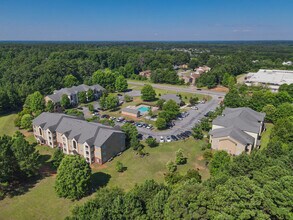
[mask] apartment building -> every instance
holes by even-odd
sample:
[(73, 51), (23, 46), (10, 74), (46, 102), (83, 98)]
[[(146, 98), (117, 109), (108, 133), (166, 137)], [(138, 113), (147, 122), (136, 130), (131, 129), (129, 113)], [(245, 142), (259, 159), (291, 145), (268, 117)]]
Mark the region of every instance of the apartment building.
[(91, 89), (94, 93), (95, 99), (98, 99), (102, 94), (105, 90), (103, 87), (97, 84), (98, 85), (87, 86), (89, 85), (82, 84), (82, 85), (70, 87), (71, 88), (63, 88), (59, 90), (55, 90), (54, 93), (45, 97), (45, 101), (47, 102), (50, 100), (55, 104), (59, 104), (61, 100), (63, 95), (66, 94), (68, 97), (72, 105), (76, 105), (79, 103), (78, 98), (78, 93), (81, 92), (87, 92)]
[(34, 135), (38, 143), (47, 145), (52, 148), (58, 147), (66, 154), (77, 154), (83, 156), (88, 163), (94, 163), (103, 164), (119, 153), (125, 150), (125, 134), (119, 129), (97, 123), (89, 122), (70, 116), (64, 114), (44, 112), (33, 120), (33, 129)]
[(238, 155), (245, 151), (246, 152), (250, 153), (252, 149), (260, 145), (260, 140), (261, 134), (264, 129), (264, 123), (265, 113), (260, 113), (253, 110), (249, 108), (227, 108), (223, 111), (222, 115), (213, 120), (212, 125), (212, 130), (209, 132), (210, 136), (210, 141), (212, 149), (217, 150), (224, 150), (233, 155)]

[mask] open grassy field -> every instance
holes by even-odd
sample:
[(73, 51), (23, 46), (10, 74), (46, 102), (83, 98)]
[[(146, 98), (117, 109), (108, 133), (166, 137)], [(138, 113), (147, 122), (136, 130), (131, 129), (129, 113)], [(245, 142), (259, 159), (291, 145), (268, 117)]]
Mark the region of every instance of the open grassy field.
[(266, 131), (263, 132), (261, 140), (261, 149), (265, 149), (267, 146), (270, 140), (270, 135), (274, 126), (272, 123), (267, 123), (265, 124), (266, 128)]
[(4, 115), (0, 116), (0, 136), (5, 135), (3, 134), (9, 135), (13, 135), (15, 131), (19, 130), (14, 126), (14, 121), (17, 116), (17, 114), (10, 114), (8, 115)]
[[(209, 177), (209, 173), (202, 158), (202, 154), (201, 147), (206, 144), (204, 141), (197, 141), (191, 139), (183, 141), (160, 144), (160, 146), (153, 148), (146, 147), (145, 150), (150, 155), (143, 158), (139, 157), (133, 150), (129, 149), (120, 156), (115, 158), (113, 161), (101, 166), (93, 166), (93, 179), (96, 186), (113, 187), (117, 186), (127, 190), (131, 189), (136, 183), (141, 183), (147, 179), (154, 179), (160, 182), (164, 182), (164, 174), (167, 170), (165, 165), (170, 160), (175, 160), (175, 152), (181, 147), (188, 160), (186, 165), (177, 166), (180, 173), (185, 173), (189, 168), (198, 169), (204, 180)], [(66, 199), (62, 199), (57, 197), (54, 190), (55, 174), (52, 174), (39, 180), (24, 194), (10, 198), (6, 198), (0, 202), (0, 219), (11, 219), (15, 220), (22, 219), (63, 219), (70, 214), (70, 210), (76, 205), (87, 201), (91, 196), (85, 198), (79, 201), (71, 201)], [(46, 146), (37, 146), (37, 150), (44, 156), (44, 163), (49, 163), (54, 150)], [(124, 173), (118, 173), (115, 169), (115, 165), (117, 161), (121, 161), (127, 169)]]

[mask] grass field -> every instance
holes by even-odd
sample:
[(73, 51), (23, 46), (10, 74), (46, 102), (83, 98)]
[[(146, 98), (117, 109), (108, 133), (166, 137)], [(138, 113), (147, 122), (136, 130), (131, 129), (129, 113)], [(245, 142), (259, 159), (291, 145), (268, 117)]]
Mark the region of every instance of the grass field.
[(6, 115), (0, 116), (0, 136), (5, 135), (3, 134), (9, 135), (13, 135), (15, 131), (19, 130), (14, 126), (14, 121), (17, 116), (17, 114), (8, 114), (10, 115)]
[[(178, 166), (179, 172), (184, 174), (189, 168), (198, 169), (204, 180), (209, 177), (209, 173), (202, 158), (202, 154), (201, 147), (206, 144), (204, 141), (196, 141), (190, 139), (185, 141), (165, 143), (155, 148), (146, 147), (145, 151), (149, 153), (149, 156), (142, 158), (136, 155), (134, 151), (130, 149), (126, 151), (120, 156), (115, 158), (113, 161), (101, 166), (93, 166), (93, 179), (96, 185), (108, 187), (120, 187), (125, 190), (129, 190), (137, 183), (141, 183), (147, 179), (154, 179), (160, 182), (164, 182), (164, 173), (167, 171), (165, 165), (170, 160), (175, 160), (175, 152), (181, 147), (188, 160), (186, 165)], [(70, 212), (74, 205), (81, 204), (91, 198), (91, 196), (75, 202), (65, 199), (58, 198), (55, 193), (54, 188), (54, 184), (56, 176), (54, 174), (40, 180), (24, 194), (10, 198), (6, 198), (0, 202), (0, 219), (11, 219), (15, 220), (22, 219), (63, 219), (70, 214)], [(40, 153), (46, 158), (44, 163), (48, 162), (54, 150), (46, 146), (36, 146)], [(120, 160), (127, 169), (124, 173), (118, 173), (115, 169), (115, 163)]]
[(265, 124), (266, 128), (266, 131), (263, 132), (261, 140), (261, 149), (265, 149), (267, 146), (270, 140), (270, 135), (274, 126), (272, 123), (267, 123)]

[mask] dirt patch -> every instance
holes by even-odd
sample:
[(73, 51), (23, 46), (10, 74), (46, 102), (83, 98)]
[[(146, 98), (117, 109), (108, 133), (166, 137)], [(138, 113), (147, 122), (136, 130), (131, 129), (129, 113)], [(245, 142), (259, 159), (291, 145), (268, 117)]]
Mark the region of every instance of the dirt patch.
[(20, 129), (22, 130), (18, 130), (26, 137), (28, 137), (32, 135), (33, 133), (26, 130)]
[(195, 169), (198, 170), (206, 170), (206, 167), (198, 164), (196, 163), (195, 165)]
[(107, 165), (105, 164), (100, 165), (98, 164), (92, 164), (91, 167), (93, 170), (100, 170), (108, 168), (107, 167)]
[(225, 87), (221, 86), (217, 86), (217, 87), (210, 89), (210, 91), (221, 92), (225, 92), (225, 93), (229, 92), (229, 89)]
[(196, 159), (200, 161), (204, 160), (203, 156), (201, 155), (202, 156), (198, 156)]

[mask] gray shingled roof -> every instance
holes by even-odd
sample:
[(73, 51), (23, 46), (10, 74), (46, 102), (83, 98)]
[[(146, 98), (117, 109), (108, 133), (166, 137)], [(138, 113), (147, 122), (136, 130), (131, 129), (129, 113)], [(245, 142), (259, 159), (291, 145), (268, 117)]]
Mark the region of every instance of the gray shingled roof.
[(85, 121), (72, 116), (69, 116), (64, 114), (52, 113), (45, 112), (33, 120), (33, 125), (40, 126), (44, 129), (48, 128), (52, 131), (56, 131), (64, 134), (70, 139), (74, 138), (77, 142), (82, 144), (86, 142), (90, 145), (100, 146), (114, 133), (123, 133), (122, 131), (112, 127), (103, 125), (98, 123), (90, 122)]
[(174, 100), (178, 105), (179, 103), (180, 105), (181, 101), (180, 97), (175, 94), (167, 94), (163, 95), (159, 98), (162, 99), (163, 99), (167, 101), (172, 100)]
[(241, 130), (238, 128), (236, 128), (232, 126), (231, 127), (215, 129), (209, 132), (209, 134), (213, 136), (215, 138), (223, 137), (227, 137), (228, 136), (241, 143), (244, 145), (249, 144), (253, 145), (254, 143), (254, 138)]
[(217, 125), (225, 127), (229, 127), (232, 126), (238, 128), (243, 131), (258, 133), (260, 129), (261, 123), (264, 119), (265, 115), (266, 114), (257, 112), (249, 108), (226, 108), (223, 112), (223, 116), (218, 116), (217, 118), (213, 120), (213, 125)]
[(140, 111), (136, 109), (128, 108), (124, 108), (123, 107), (122, 112), (126, 112), (134, 114), (136, 114), (140, 113)]
[(54, 92), (55, 93), (47, 96), (54, 102), (60, 102), (63, 94), (71, 95), (72, 94), (76, 94), (83, 91), (88, 91), (90, 89), (98, 91), (104, 91), (105, 89), (101, 86), (97, 84), (98, 85), (87, 86), (89, 85), (82, 84), (78, 86), (74, 86), (69, 88), (63, 88), (59, 90), (55, 90)]

